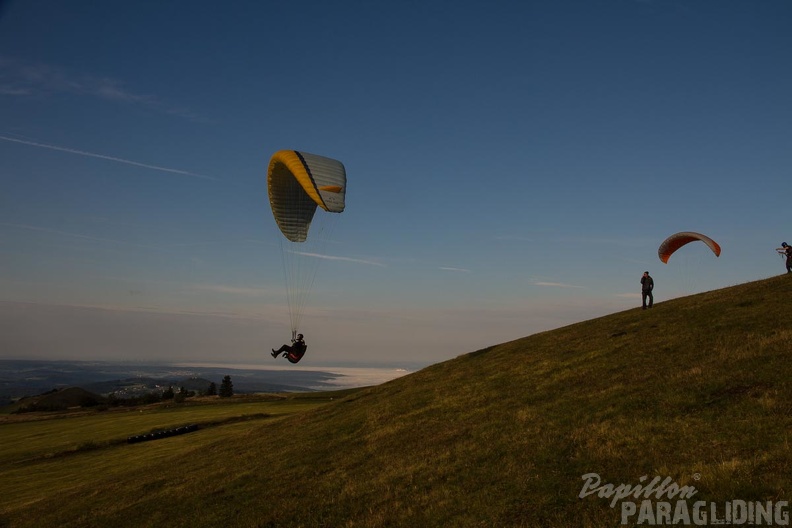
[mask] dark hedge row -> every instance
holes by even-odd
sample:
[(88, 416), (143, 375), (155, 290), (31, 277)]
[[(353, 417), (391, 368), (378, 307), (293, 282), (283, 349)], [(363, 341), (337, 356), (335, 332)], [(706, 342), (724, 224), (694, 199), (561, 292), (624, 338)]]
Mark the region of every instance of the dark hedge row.
[(198, 430), (198, 424), (190, 424), (190, 425), (168, 430), (158, 431), (142, 435), (131, 436), (127, 438), (127, 443), (136, 443), (153, 440), (175, 436), (191, 432)]

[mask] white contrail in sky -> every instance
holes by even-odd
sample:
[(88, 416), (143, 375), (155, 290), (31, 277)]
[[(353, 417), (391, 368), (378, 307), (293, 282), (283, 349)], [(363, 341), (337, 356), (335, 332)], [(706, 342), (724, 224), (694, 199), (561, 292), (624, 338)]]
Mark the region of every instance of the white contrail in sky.
[(351, 258), (347, 257), (333, 256), (314, 253), (303, 252), (299, 252), (295, 251), (293, 253), (310, 257), (329, 260), (349, 262), (378, 266), (385, 267), (385, 265), (381, 263), (377, 262), (360, 259)]
[(214, 177), (198, 174), (183, 170), (163, 167), (137, 162), (120, 158), (99, 154), (87, 152), (69, 148), (18, 139), (0, 135), (0, 140), (63, 152), (117, 162), (153, 170), (178, 174), (215, 181), (219, 181), (219, 179)]
[(221, 285), (203, 284), (188, 285), (190, 290), (229, 294), (247, 296), (263, 296), (272, 295), (273, 291), (261, 288), (249, 288), (225, 286)]
[(570, 288), (574, 288), (585, 289), (585, 287), (570, 284), (554, 282), (542, 281), (534, 281), (533, 284), (537, 286), (551, 287)]

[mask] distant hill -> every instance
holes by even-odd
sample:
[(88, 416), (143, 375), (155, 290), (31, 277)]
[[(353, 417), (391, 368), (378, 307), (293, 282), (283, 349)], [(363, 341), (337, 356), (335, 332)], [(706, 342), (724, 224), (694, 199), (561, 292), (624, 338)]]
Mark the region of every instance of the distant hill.
[[(238, 424), (212, 445), (191, 448), (201, 432), (147, 452), (150, 446), (109, 447), (103, 460), (114, 469), (105, 479), (71, 487), (6, 514), (12, 526), (152, 526), (178, 518), (179, 525), (406, 527), (607, 527), (636, 524), (636, 514), (621, 523), (623, 499), (610, 499), (607, 487), (585, 495), (586, 475), (596, 474), (602, 485), (638, 485), (659, 478), (696, 492), (694, 501), (705, 501), (709, 525), (737, 500), (763, 505), (792, 498), (792, 311), (792, 277), (786, 275), (655, 304), (651, 311), (637, 308), (471, 352), (376, 387), (359, 390), (312, 411), (276, 420)], [(653, 516), (662, 498), (678, 509), (678, 497), (659, 496), (646, 499)], [(99, 453), (84, 461), (96, 465)], [(111, 462), (129, 459), (121, 469)]]
[(235, 393), (277, 392), (304, 392), (334, 387), (333, 383), (339, 376), (333, 372), (293, 370), (271, 370), (225, 367), (177, 367), (166, 364), (145, 365), (109, 362), (5, 360), (0, 360), (0, 407), (26, 396), (33, 396), (56, 388), (79, 387), (101, 395), (115, 394), (121, 398), (140, 397), (147, 393), (164, 390), (170, 385), (196, 391), (205, 389), (212, 380), (218, 387), (225, 375), (231, 375)]
[[(119, 397), (135, 397), (151, 392), (161, 392), (169, 387), (173, 387), (177, 391), (182, 387), (189, 391), (205, 392), (212, 382), (206, 379), (197, 377), (183, 378), (171, 377), (165, 378), (136, 377), (89, 383), (81, 386), (87, 390), (101, 394), (115, 393)], [(215, 384), (220, 386), (219, 381)]]
[[(191, 377), (179, 381), (174, 386), (175, 391), (182, 387), (188, 391), (195, 391), (199, 393), (205, 393), (212, 381), (203, 378)], [(214, 382), (219, 389), (220, 382)]]
[(49, 411), (58, 411), (78, 407), (92, 407), (106, 402), (106, 398), (78, 387), (72, 387), (61, 389), (55, 389), (37, 396), (23, 398), (18, 401), (14, 406), (18, 412)]

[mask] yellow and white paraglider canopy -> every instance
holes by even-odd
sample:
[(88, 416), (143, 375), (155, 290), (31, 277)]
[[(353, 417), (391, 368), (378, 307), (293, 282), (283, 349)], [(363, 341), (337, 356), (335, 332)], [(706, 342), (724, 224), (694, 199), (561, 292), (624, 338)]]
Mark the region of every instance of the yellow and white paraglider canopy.
[(308, 231), (317, 206), (328, 212), (335, 213), (343, 212), (345, 207), (346, 175), (344, 165), (339, 161), (321, 156), (292, 150), (282, 150), (275, 153), (270, 160), (268, 171), (268, 191), (271, 208), (277, 224), (285, 237), (292, 242), (301, 242), (307, 239)]

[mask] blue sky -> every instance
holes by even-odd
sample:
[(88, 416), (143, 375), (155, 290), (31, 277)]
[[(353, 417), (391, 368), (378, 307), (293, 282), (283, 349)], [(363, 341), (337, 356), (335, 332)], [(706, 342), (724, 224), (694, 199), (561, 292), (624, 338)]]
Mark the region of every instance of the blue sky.
[[(447, 1), (364, 2), (174, 1), (121, 2), (13, 0), (0, 3), (0, 358), (112, 359), (273, 363), (265, 352), (290, 337), (279, 238), (265, 195), (268, 158), (279, 149), (297, 149), (342, 160), (348, 175), (347, 209), (338, 219), (302, 325), (310, 347), (303, 364), (435, 362), (501, 342), (639, 305), (641, 272), (648, 269), (656, 279), (656, 301), (772, 276), (785, 271), (773, 248), (792, 238), (789, 208), (792, 144), (792, 3), (784, 0)], [(657, 257), (657, 247), (671, 233), (690, 230), (705, 233), (719, 242), (724, 252), (716, 259), (702, 244), (686, 246), (664, 266)]]

